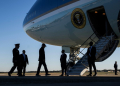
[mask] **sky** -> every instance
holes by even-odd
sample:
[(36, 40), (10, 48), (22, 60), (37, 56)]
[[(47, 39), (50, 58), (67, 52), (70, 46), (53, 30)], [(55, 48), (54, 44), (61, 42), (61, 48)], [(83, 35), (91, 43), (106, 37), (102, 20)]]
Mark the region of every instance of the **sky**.
[[(28, 55), (29, 63), (26, 70), (29, 71), (36, 71), (38, 66), (39, 48), (41, 47), (41, 43), (31, 38), (24, 32), (23, 27), (23, 21), (27, 13), (35, 2), (37, 0), (0, 0), (0, 72), (8, 72), (11, 68), (13, 66), (12, 59), (13, 58), (12, 51), (15, 46), (13, 45), (20, 42), (20, 46), (19, 50), (21, 55), (22, 51), (22, 50), (26, 50), (26, 54)], [(62, 50), (61, 46), (57, 46), (49, 45), (47, 43), (47, 46), (45, 50), (46, 58), (46, 63), (49, 71), (57, 70), (61, 70), (60, 64), (60, 60), (61, 50)], [(120, 70), (120, 65), (119, 67), (120, 61), (120, 48), (117, 48), (115, 52), (106, 60), (102, 62), (96, 62), (96, 66), (98, 70), (107, 69), (113, 69), (113, 64), (114, 66), (115, 61), (118, 61), (118, 67)], [(44, 68), (43, 65), (41, 69), (43, 72)], [(67, 61), (69, 57), (69, 54), (67, 54)]]

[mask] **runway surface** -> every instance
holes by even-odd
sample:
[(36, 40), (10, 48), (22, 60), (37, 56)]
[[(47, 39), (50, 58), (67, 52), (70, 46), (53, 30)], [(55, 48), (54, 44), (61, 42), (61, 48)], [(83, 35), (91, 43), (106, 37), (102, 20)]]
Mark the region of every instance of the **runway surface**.
[(10, 77), (6, 76), (1, 76), (0, 79), (0, 86), (4, 85), (5, 86), (22, 86), (20, 85), (25, 86), (34, 86), (32, 85), (37, 86), (39, 85), (44, 86), (64, 86), (62, 85), (67, 86), (74, 86), (72, 85), (77, 86), (79, 85), (84, 86), (82, 85), (87, 86), (97, 86), (95, 85), (100, 86), (107, 86), (105, 85), (114, 86), (120, 86), (120, 77), (116, 77), (112, 76), (114, 77), (108, 76), (110, 77), (104, 76), (89, 77), (83, 76), (84, 77), (74, 76), (68, 76), (70, 77), (65, 76), (61, 77), (62, 76), (38, 76), (40, 77), (32, 76), (20, 77), (14, 76)]
[(17, 73), (13, 73), (11, 77), (9, 77), (7, 73), (0, 73), (0, 86), (108, 86), (106, 85), (111, 86), (120, 86), (120, 73), (117, 74), (119, 75), (114, 75), (114, 73), (98, 72), (98, 73), (96, 77), (89, 77), (85, 76), (89, 73), (86, 73), (82, 76), (62, 76), (64, 77), (58, 76), (62, 73), (49, 73), (52, 75), (48, 76), (45, 76), (45, 73), (40, 73), (41, 76), (37, 77), (34, 75), (37, 73), (26, 73), (26, 76), (24, 77), (19, 77), (18, 78)]

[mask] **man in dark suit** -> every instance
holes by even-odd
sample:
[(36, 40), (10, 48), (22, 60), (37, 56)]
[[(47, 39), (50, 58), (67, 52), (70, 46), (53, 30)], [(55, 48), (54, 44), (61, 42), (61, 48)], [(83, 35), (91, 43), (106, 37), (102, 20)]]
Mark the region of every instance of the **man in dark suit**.
[(41, 48), (39, 50), (39, 61), (38, 59), (39, 63), (37, 71), (36, 76), (41, 76), (39, 74), (41, 67), (42, 63), (43, 64), (46, 74), (46, 76), (51, 74), (48, 74), (48, 70), (47, 67), (45, 60), (45, 53), (44, 48), (47, 46), (43, 43)]
[(64, 69), (65, 71), (65, 76), (66, 74), (66, 61), (67, 55), (65, 54), (65, 50), (62, 50), (62, 54), (60, 58), (61, 65), (62, 73), (60, 76), (63, 76), (64, 74)]
[(26, 69), (26, 65), (29, 64), (28, 58), (26, 54), (25, 55), (25, 50), (22, 51), (24, 52), (20, 55), (21, 59), (23, 72), (23, 76), (25, 76)]
[(115, 71), (115, 75), (117, 75), (117, 62), (116, 60), (114, 65)]
[(8, 73), (9, 76), (11, 76), (11, 75), (17, 66), (18, 68), (17, 67), (18, 70), (18, 75), (21, 76), (19, 69), (18, 65), (19, 67), (19, 49), (18, 51), (19, 47), (20, 44), (15, 44), (15, 47), (12, 52), (13, 52), (13, 66), (9, 72)]
[(89, 44), (90, 46), (87, 51), (88, 61), (90, 72), (90, 74), (86, 76), (92, 76), (92, 66), (93, 66), (95, 73), (93, 76), (96, 76), (97, 72), (96, 71), (95, 61), (96, 59), (95, 54), (96, 56), (96, 48), (92, 46), (93, 44), (93, 42), (90, 42)]

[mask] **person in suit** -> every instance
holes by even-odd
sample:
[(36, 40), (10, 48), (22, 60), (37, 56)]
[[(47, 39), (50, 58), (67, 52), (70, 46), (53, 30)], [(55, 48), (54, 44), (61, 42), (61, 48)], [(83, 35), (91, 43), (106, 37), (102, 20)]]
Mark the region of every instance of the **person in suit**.
[(24, 52), (20, 55), (22, 64), (23, 76), (25, 76), (26, 69), (26, 65), (29, 64), (28, 58), (26, 54), (25, 55), (25, 50), (21, 51)]
[(93, 46), (93, 42), (90, 42), (89, 44), (90, 46), (87, 51), (88, 61), (89, 66), (90, 74), (86, 76), (92, 76), (92, 66), (93, 66), (95, 73), (93, 76), (96, 76), (97, 73), (95, 64), (96, 56), (95, 58), (96, 52), (96, 47)]
[(37, 71), (36, 76), (41, 76), (39, 74), (41, 67), (41, 65), (43, 65), (46, 73), (46, 76), (51, 74), (48, 74), (48, 71), (47, 66), (45, 60), (45, 53), (44, 48), (47, 46), (43, 43), (41, 48), (39, 50), (39, 61), (38, 59), (39, 62)]
[(117, 61), (115, 61), (114, 67), (115, 71), (115, 75), (117, 75), (117, 70), (118, 64), (117, 66)]
[(64, 74), (64, 69), (65, 71), (65, 76), (66, 74), (66, 61), (67, 55), (65, 54), (65, 50), (62, 50), (62, 54), (60, 58), (61, 65), (62, 73), (60, 76), (63, 76)]
[(19, 67), (18, 67), (19, 65), (19, 49), (18, 51), (19, 47), (20, 44), (15, 44), (15, 47), (12, 52), (13, 52), (13, 66), (9, 72), (8, 73), (9, 76), (11, 76), (11, 75), (15, 69), (17, 66), (18, 68), (17, 68), (18, 70), (18, 75), (21, 76)]

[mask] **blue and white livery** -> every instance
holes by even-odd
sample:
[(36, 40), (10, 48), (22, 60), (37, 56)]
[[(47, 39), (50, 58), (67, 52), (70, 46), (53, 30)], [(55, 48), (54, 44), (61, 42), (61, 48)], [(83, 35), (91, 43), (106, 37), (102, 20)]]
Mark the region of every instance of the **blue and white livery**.
[[(120, 37), (120, 0), (37, 0), (30, 10), (27, 14), (24, 20), (23, 24), (24, 30), (29, 36), (38, 41), (49, 44), (54, 45), (66, 47), (73, 47), (81, 45), (84, 41), (90, 37), (92, 33), (95, 33), (98, 38), (97, 40), (106, 33), (109, 35), (110, 35), (112, 31), (116, 36), (119, 41)], [(106, 24), (107, 24), (108, 29), (105, 29), (106, 27), (105, 23)], [(78, 9), (79, 11), (76, 10)], [(78, 25), (78, 29), (77, 27)]]

